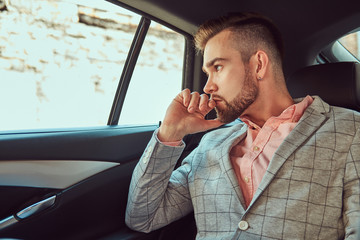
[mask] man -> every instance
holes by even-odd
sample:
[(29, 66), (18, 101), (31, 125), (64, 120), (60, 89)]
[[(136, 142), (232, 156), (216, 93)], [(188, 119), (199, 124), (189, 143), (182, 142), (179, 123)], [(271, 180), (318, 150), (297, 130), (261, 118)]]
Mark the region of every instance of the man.
[[(287, 90), (282, 69), (282, 46), (278, 32), (270, 21), (256, 14), (244, 13), (211, 20), (201, 26), (195, 36), (196, 47), (204, 54), (203, 70), (209, 76), (203, 91), (212, 97), (184, 89), (172, 102), (160, 127), (154, 134), (134, 171), (129, 193), (126, 222), (132, 229), (148, 232), (166, 225), (194, 211), (197, 228), (197, 239), (338, 239), (354, 237), (360, 212), (360, 182), (360, 114), (346, 109), (330, 106), (317, 97), (308, 96), (303, 99), (293, 100)], [(204, 136), (199, 145), (183, 162), (181, 167), (173, 169), (184, 148), (182, 140), (185, 135), (208, 130), (233, 121), (239, 117), (243, 123), (212, 131)], [(215, 107), (218, 119), (205, 121), (204, 116)]]

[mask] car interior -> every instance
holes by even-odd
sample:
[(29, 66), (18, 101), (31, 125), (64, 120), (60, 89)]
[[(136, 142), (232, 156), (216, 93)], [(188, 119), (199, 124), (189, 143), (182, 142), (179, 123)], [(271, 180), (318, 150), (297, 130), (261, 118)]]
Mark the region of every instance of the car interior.
[[(284, 71), (290, 93), (295, 99), (309, 95), (317, 95), (330, 104), (360, 111), (360, 60), (340, 46), (345, 53), (339, 53), (339, 38), (360, 30), (360, 0), (340, 1), (288, 1), (284, 0), (272, 1), (239, 1), (231, 0), (219, 2), (214, 0), (183, 1), (149, 0), (109, 0), (114, 10), (122, 8), (143, 16), (136, 31), (122, 71), (119, 75), (119, 81), (107, 125), (102, 127), (47, 129), (7, 131), (0, 132), (0, 239), (160, 239), (195, 239), (196, 231), (195, 220), (191, 214), (163, 228), (150, 233), (141, 233), (130, 230), (125, 223), (125, 211), (132, 172), (154, 131), (159, 125), (120, 125), (119, 121), (126, 93), (150, 22), (155, 22), (163, 25), (182, 35), (185, 40), (181, 87), (201, 92), (207, 80), (201, 69), (203, 56), (195, 51), (192, 37), (201, 23), (208, 19), (234, 12), (248, 11), (260, 13), (272, 19), (282, 33), (285, 46)], [(204, 133), (185, 136), (186, 148), (179, 162), (196, 147)], [(210, 113), (208, 117), (214, 117), (214, 113)]]

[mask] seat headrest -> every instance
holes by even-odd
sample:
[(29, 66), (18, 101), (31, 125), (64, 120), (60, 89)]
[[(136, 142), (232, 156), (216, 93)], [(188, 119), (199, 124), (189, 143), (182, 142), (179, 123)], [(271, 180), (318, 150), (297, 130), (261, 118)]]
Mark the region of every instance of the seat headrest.
[(287, 79), (287, 83), (290, 93), (293, 98), (303, 97), (307, 95), (317, 95), (323, 99), (323, 100), (331, 105), (348, 108), (353, 110), (360, 111), (360, 64), (353, 62), (341, 62), (337, 63), (332, 63), (309, 66), (299, 70), (293, 74)]

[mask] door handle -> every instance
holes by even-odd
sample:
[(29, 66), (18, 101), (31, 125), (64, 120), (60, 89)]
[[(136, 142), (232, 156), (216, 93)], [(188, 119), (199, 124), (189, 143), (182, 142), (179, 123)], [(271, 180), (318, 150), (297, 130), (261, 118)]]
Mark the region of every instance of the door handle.
[(3, 218), (0, 222), (0, 230), (1, 230), (19, 221), (13, 216), (9, 216), (11, 217), (8, 217), (4, 219)]
[(55, 204), (56, 196), (57, 195), (55, 195), (48, 198), (31, 205), (25, 208), (14, 215), (8, 217), (2, 220), (0, 220), (0, 230), (13, 224), (19, 221), (20, 220), (27, 218), (33, 215), (34, 214), (39, 213), (47, 209)]
[(16, 215), (19, 219), (24, 219), (36, 213), (38, 213), (50, 207), (55, 204), (56, 195), (53, 196), (48, 198), (34, 204), (18, 212)]

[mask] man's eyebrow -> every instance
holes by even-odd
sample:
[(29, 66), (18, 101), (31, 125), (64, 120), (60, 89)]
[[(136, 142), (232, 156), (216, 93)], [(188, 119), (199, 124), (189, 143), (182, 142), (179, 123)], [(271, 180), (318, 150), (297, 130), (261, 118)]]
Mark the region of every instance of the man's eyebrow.
[(215, 58), (210, 61), (206, 63), (206, 67), (208, 68), (214, 65), (216, 63), (214, 62), (221, 61), (225, 61), (226, 59), (225, 58), (221, 58), (217, 57), (218, 58)]
[[(218, 57), (211, 60), (212, 61), (207, 62), (205, 66), (206, 66), (206, 68), (209, 68), (215, 64), (215, 62), (220, 61), (225, 61), (228, 59)], [(204, 72), (206, 73), (205, 67), (202, 67), (203, 72)]]
[[(215, 64), (216, 62), (221, 61), (227, 61), (225, 60), (227, 59), (218, 57), (216, 58), (215, 58), (210, 61), (209, 61), (205, 64), (206, 68), (209, 68)], [(205, 74), (206, 72), (207, 74), (207, 72), (204, 66), (203, 65), (202, 70)]]

